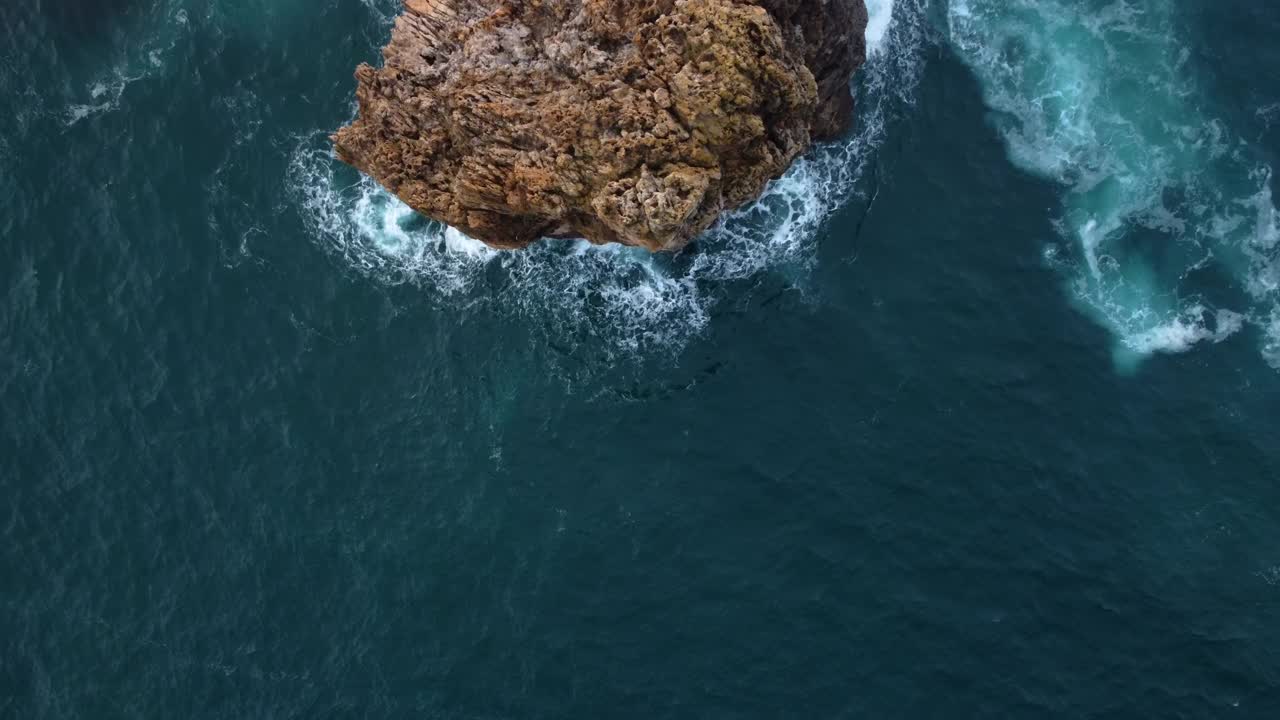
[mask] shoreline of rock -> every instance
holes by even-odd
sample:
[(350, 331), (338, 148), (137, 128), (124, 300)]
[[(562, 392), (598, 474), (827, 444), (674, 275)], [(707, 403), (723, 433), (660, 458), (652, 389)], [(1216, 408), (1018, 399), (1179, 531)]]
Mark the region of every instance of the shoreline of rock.
[(543, 237), (582, 237), (599, 244), (615, 242), (659, 251), (676, 251), (711, 226), (722, 213), (753, 200), (817, 139), (835, 137), (846, 129), (852, 113), (851, 76), (865, 60), (866, 9), (863, 0), (470, 0), (406, 0), (379, 69), (364, 64), (357, 70), (359, 117), (333, 136), (338, 157), (374, 178), (414, 209), (499, 249), (524, 247)]

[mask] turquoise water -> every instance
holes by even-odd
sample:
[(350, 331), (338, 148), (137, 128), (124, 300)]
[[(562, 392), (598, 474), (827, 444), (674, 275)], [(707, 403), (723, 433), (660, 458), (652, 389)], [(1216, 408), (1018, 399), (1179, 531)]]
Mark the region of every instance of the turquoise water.
[[(1071, 287), (1078, 301), (1116, 336), (1129, 361), (1153, 352), (1181, 352), (1200, 342), (1221, 342), (1250, 324), (1262, 334), (1262, 354), (1280, 368), (1280, 217), (1272, 197), (1272, 170), (1265, 153), (1220, 117), (1224, 112), (1214, 108), (1187, 32), (1197, 15), (1190, 3), (1054, 0), (952, 0), (947, 9), (952, 44), (974, 69), (1015, 165), (1063, 186), (1059, 230), (1070, 250), (1050, 245), (1046, 255), (1074, 277)], [(1205, 7), (1244, 25), (1252, 19), (1246, 10)], [(1273, 105), (1256, 108), (1259, 115), (1274, 112)], [(1224, 273), (1227, 283), (1202, 277)]]
[(398, 6), (396, 0), (104, 0), (4, 5), (0, 21), (0, 219), (0, 718), (1090, 717), (1273, 718), (1280, 715), (1280, 279), (1274, 168), (1280, 151), (1280, 7), (1247, 1), (874, 0), (870, 63), (857, 81), (859, 125), (844, 141), (818, 148), (756, 202), (673, 258), (557, 240), (524, 253), (497, 253), (420, 217), (333, 159), (325, 136), (352, 116), (353, 66), (376, 58)]

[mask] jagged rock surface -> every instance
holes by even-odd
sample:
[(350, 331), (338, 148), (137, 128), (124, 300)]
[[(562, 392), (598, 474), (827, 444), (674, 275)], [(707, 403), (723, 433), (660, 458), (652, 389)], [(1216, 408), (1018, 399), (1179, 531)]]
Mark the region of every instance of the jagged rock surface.
[(616, 242), (658, 250), (676, 250), (710, 226), (721, 213), (753, 199), (816, 140), (841, 133), (853, 110), (847, 82), (865, 57), (866, 8), (862, 0), (406, 0), (379, 70), (364, 64), (357, 70), (359, 119), (333, 136), (339, 157), (373, 177), (416, 210), (498, 248), (519, 248), (546, 236), (581, 236), (598, 243)]

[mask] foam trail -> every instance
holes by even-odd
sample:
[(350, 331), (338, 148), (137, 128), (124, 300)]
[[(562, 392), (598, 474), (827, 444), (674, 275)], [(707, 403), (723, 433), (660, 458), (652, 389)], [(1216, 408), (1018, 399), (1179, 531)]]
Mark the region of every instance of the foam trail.
[(89, 82), (81, 96), (87, 101), (69, 103), (63, 111), (63, 123), (70, 127), (89, 117), (118, 109), (127, 87), (133, 83), (163, 71), (166, 56), (176, 47), (180, 34), (189, 27), (189, 17), (186, 9), (169, 2), (160, 11), (149, 15), (160, 24), (141, 33), (146, 38), (143, 42), (122, 49), (114, 62), (109, 64), (109, 70)]
[[(597, 247), (583, 241), (546, 241), (519, 252), (496, 251), (453, 230), (424, 219), (367, 178), (360, 178), (333, 159), (325, 133), (299, 138), (289, 173), (289, 193), (316, 237), (327, 249), (364, 274), (390, 284), (414, 283), (450, 304), (482, 303), (505, 312), (517, 312), (561, 346), (572, 350), (590, 337), (594, 348), (605, 347), (620, 357), (655, 349), (678, 350), (704, 329), (727, 284), (768, 273), (801, 279), (814, 260), (816, 240), (822, 222), (847, 200), (885, 134), (888, 123), (911, 103), (919, 71), (924, 36), (923, 0), (875, 3), (868, 39), (876, 48), (859, 79), (859, 131), (843, 142), (822, 146), (795, 164), (785, 176), (769, 186), (759, 201), (730, 214), (699, 240), (697, 251), (672, 258), (619, 246)], [(364, 0), (379, 19), (392, 8), (379, 0)]]
[(1210, 341), (1216, 343), (1221, 342), (1240, 330), (1244, 323), (1244, 316), (1228, 310), (1211, 311), (1203, 306), (1195, 305), (1187, 309), (1180, 315), (1162, 324), (1132, 335), (1126, 340), (1132, 349), (1141, 354), (1156, 352), (1184, 352), (1200, 342)]
[(1062, 214), (1058, 219), (1059, 234), (1071, 251), (1051, 247), (1045, 255), (1068, 275), (1076, 300), (1117, 337), (1117, 355), (1185, 352), (1198, 344), (1220, 342), (1249, 323), (1262, 327), (1267, 310), (1277, 301), (1276, 211), (1269, 192), (1270, 170), (1259, 163), (1253, 150), (1216, 118), (1206, 114), (1180, 23), (1179, 4), (1170, 0), (1115, 0), (1087, 3), (1076, 0), (949, 0), (947, 16), (951, 43), (976, 73), (1013, 163), (1062, 186)]
[(1280, 304), (1277, 304), (1271, 311), (1266, 323), (1265, 340), (1263, 351), (1264, 357), (1273, 368), (1280, 370)]

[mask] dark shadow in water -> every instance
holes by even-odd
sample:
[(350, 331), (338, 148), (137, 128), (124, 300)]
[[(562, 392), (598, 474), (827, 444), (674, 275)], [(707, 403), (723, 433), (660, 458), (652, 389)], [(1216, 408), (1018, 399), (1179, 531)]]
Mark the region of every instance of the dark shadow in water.
[[(930, 295), (937, 307), (991, 304), (991, 311), (1005, 316), (1037, 343), (1060, 343), (1064, 331), (1102, 349), (1108, 346), (1110, 335), (1072, 309), (1060, 275), (1043, 262), (1043, 249), (1058, 238), (1052, 219), (1061, 214), (1061, 193), (1058, 185), (1027, 173), (1009, 162), (1005, 145), (990, 122), (980, 85), (970, 69), (945, 44), (931, 47), (914, 106), (894, 122), (865, 175), (858, 194), (830, 222), (822, 247), (821, 286), (852, 293), (857, 302), (889, 301), (890, 296), (909, 301)], [(985, 322), (986, 330), (996, 333), (1008, 331)], [(1052, 317), (1031, 315), (1031, 307)]]
[(142, 5), (141, 0), (61, 0), (57, 2), (37, 4), (37, 10), (48, 20), (64, 28), (89, 33), (104, 23), (112, 21), (121, 16), (129, 13)]
[[(108, 42), (134, 23), (159, 10), (152, 6), (159, 0), (55, 0), (43, 2), (27, 2), (15, 0), (0, 1), (0, 56), (5, 51), (4, 44), (11, 45), (14, 50), (14, 62), (22, 71), (40, 76), (93, 58), (98, 46)], [(40, 83), (58, 84), (61, 79), (40, 79)]]

